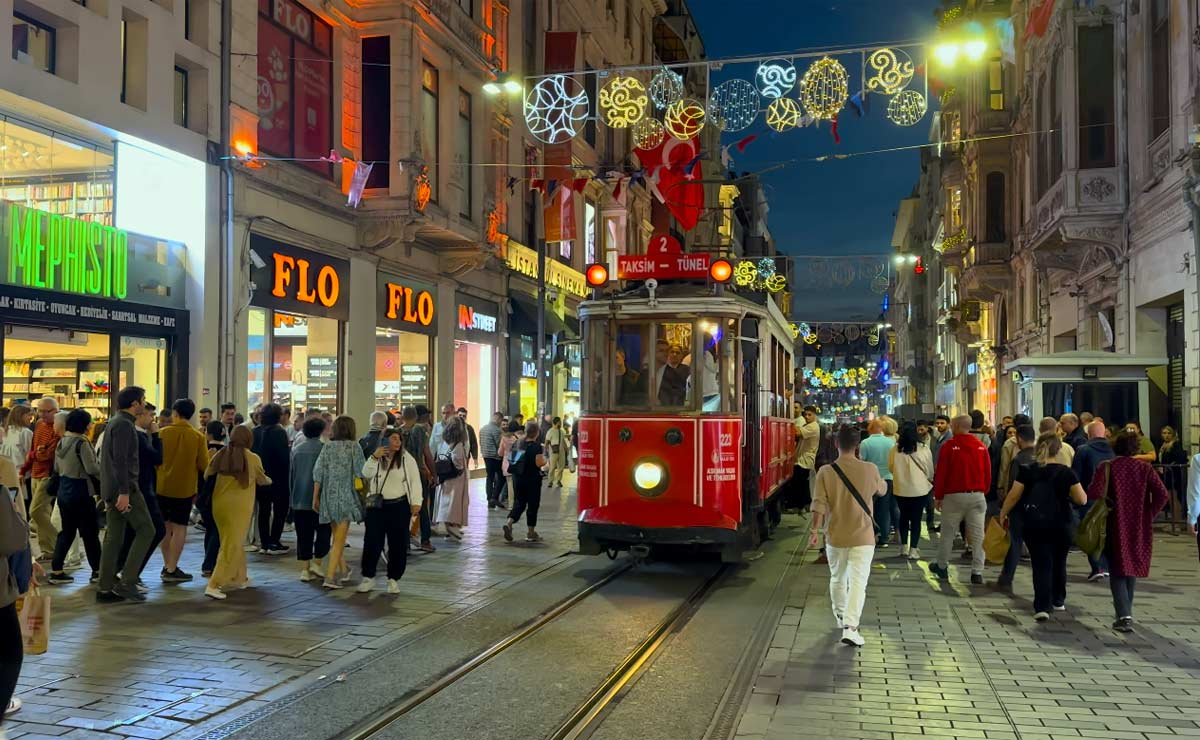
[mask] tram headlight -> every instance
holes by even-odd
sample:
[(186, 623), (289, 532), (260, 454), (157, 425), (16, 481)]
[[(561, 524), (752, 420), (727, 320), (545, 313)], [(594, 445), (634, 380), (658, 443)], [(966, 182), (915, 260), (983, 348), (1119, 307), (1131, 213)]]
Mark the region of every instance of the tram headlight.
[(633, 470), (633, 485), (640, 495), (651, 497), (658, 496), (666, 490), (669, 478), (668, 472), (665, 465), (661, 461), (654, 459), (642, 459), (635, 463)]

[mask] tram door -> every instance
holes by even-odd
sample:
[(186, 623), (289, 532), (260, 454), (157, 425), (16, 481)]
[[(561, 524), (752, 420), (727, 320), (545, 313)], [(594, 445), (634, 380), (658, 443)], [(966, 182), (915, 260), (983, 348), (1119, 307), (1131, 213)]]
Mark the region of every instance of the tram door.
[(763, 357), (758, 341), (759, 333), (758, 321), (746, 318), (742, 323), (741, 337), (744, 341), (741, 346), (743, 399), (742, 397), (743, 418), (746, 441), (742, 455), (743, 487), (742, 493), (743, 509), (743, 521), (757, 521), (763, 510), (760, 482), (762, 475), (760, 461), (763, 441), (761, 417), (760, 367)]

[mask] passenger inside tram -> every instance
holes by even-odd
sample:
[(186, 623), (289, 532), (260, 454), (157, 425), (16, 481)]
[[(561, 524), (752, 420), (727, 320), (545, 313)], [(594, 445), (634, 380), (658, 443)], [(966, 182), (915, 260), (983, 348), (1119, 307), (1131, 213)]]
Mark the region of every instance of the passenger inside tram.
[(625, 350), (618, 346), (615, 352), (616, 393), (618, 405), (625, 405), (646, 404), (646, 379), (644, 373), (628, 367)]

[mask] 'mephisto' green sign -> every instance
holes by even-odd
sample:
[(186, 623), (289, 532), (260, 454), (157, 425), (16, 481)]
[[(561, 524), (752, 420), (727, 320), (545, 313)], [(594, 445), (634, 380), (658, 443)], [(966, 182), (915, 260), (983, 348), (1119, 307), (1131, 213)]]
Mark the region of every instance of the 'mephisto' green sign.
[(102, 224), (49, 213), (10, 202), (7, 206), (5, 244), (7, 254), (7, 280), (8, 284), (107, 298), (126, 299), (128, 291), (129, 238), (126, 231)]

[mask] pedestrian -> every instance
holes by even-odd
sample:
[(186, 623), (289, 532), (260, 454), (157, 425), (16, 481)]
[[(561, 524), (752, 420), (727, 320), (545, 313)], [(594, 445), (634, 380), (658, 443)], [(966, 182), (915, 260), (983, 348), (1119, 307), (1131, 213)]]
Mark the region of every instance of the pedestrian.
[(363, 516), (361, 500), (354, 481), (360, 477), (365, 458), (357, 441), (356, 427), (353, 418), (343, 415), (334, 420), (328, 441), (323, 447), (313, 468), (313, 510), (319, 512), (319, 522), (332, 526), (332, 541), (323, 586), (327, 589), (340, 589), (349, 572), (345, 559), (345, 547), (350, 524), (362, 522)]
[(380, 445), (384, 434), (384, 431), (388, 424), (387, 414), (381, 411), (376, 411), (371, 414), (369, 422), (369, 430), (359, 441), (364, 457), (370, 457)]
[(888, 548), (893, 522), (892, 511), (894, 499), (893, 492), (893, 476), (888, 464), (895, 441), (885, 434), (882, 420), (876, 419), (868, 423), (867, 431), (869, 435), (867, 439), (862, 440), (859, 451), (862, 460), (874, 464), (886, 486), (886, 492), (873, 507), (878, 535), (875, 547), (881, 549)]
[(942, 413), (936, 416), (931, 434), (931, 451), (933, 455), (936, 467), (938, 455), (941, 445), (952, 437), (950, 430), (950, 418)]
[(1200, 551), (1200, 452), (1191, 459), (1189, 475), (1186, 516), (1191, 533), (1196, 537), (1198, 551)]
[(1187, 453), (1175, 429), (1171, 426), (1164, 426), (1160, 432), (1162, 444), (1158, 452), (1158, 464), (1163, 466), (1161, 475), (1167, 489), (1181, 504), (1181, 509), (1186, 509), (1186, 494), (1185, 467), (1188, 463)]
[(220, 420), (225, 430), (223, 437), (227, 445), (234, 426), (242, 424), (237, 419), (238, 414), (236, 405), (232, 403), (222, 403), (219, 409), (220, 415)]
[(213, 413), (211, 408), (205, 407), (198, 410), (198, 427), (203, 434), (207, 428), (207, 426), (213, 419)]
[(562, 427), (562, 419), (556, 416), (551, 419), (551, 425), (545, 436), (545, 446), (549, 452), (549, 462), (548, 481), (549, 487), (562, 487), (562, 475), (565, 467), (565, 458), (567, 450), (567, 439)]
[(508, 501), (515, 500), (513, 489), (512, 474), (509, 468), (508, 457), (513, 446), (524, 433), (523, 426), (514, 420), (510, 422), (504, 429), (499, 449), (499, 453), (502, 459), (501, 467), (504, 478), (503, 487), (497, 499), (497, 508), (508, 509)]
[(901, 547), (901, 556), (917, 561), (920, 557), (919, 545), (923, 515), (926, 507), (926, 500), (931, 491), (934, 471), (931, 453), (928, 448), (920, 444), (915, 424), (907, 421), (899, 430), (899, 440), (890, 453), (889, 468), (893, 476), (892, 492), (900, 509), (898, 528)]
[(117, 562), (127, 528), (134, 530), (134, 539), (127, 556), (127, 562), (140, 563), (144, 561), (155, 537), (155, 529), (138, 482), (140, 445), (135, 419), (144, 410), (145, 390), (137, 385), (121, 389), (116, 398), (118, 411), (109, 421), (100, 455), (100, 490), (106, 509), (106, 529), (102, 548), (100, 574), (96, 599), (100, 604), (124, 601), (144, 602), (146, 598), (137, 587), (137, 569), (125, 568), (117, 581)]
[(935, 506), (942, 512), (941, 535), (939, 543), (937, 563), (930, 565), (930, 571), (943, 580), (949, 580), (948, 562), (955, 535), (961, 522), (966, 522), (967, 543), (973, 543), (971, 584), (983, 584), (984, 553), (982, 545), (984, 524), (987, 506), (985, 494), (991, 487), (991, 463), (987, 447), (972, 431), (972, 417), (963, 415), (952, 420), (950, 430), (953, 436), (941, 446), (935, 468), (934, 487)]
[[(138, 457), (138, 484), (154, 529), (154, 535), (143, 559), (138, 568), (138, 577), (135, 584), (140, 592), (147, 594), (149, 590), (141, 578), (146, 566), (165, 536), (165, 522), (157, 502), (156, 489), (157, 468), (162, 462), (162, 446), (157, 425), (157, 417), (151, 404), (147, 404), (135, 420), (135, 428), (138, 433), (139, 452)], [(135, 537), (133, 530), (127, 529), (117, 564), (118, 573), (123, 571)]]
[[(1140, 421), (1134, 420), (1127, 423), (1125, 427), (1125, 432), (1134, 433), (1137, 435), (1139, 447), (1138, 452), (1134, 457), (1152, 464), (1156, 462), (1157, 458), (1157, 454), (1152, 441), (1145, 436), (1141, 426)], [(1113, 441), (1115, 446), (1115, 435)]]
[(20, 710), (21, 702), (13, 697), (23, 661), (23, 640), (16, 604), (17, 599), (21, 595), (17, 574), (10, 572), (10, 556), (24, 552), (29, 546), (29, 531), (25, 521), (17, 509), (13, 497), (6, 491), (0, 491), (0, 738), (4, 735), (3, 723), (6, 716)]
[(377, 506), (367, 506), (365, 513), (365, 532), (361, 567), (362, 579), (356, 591), (366, 593), (373, 589), (377, 566), (386, 538), (387, 550), (387, 577), (389, 594), (400, 594), (399, 583), (405, 572), (412, 520), (421, 512), (422, 486), (417, 461), (406, 449), (403, 430), (395, 429), (385, 434), (384, 441), (364, 463), (362, 475), (368, 481), (369, 491), (380, 498)]
[(977, 409), (970, 412), (971, 424), (971, 434), (983, 444), (986, 449), (991, 447), (991, 436), (986, 429), (986, 418), (982, 411)]
[(1081, 425), (1080, 419), (1076, 414), (1070, 413), (1065, 413), (1060, 416), (1058, 423), (1062, 434), (1063, 442), (1067, 445), (1076, 450), (1080, 447), (1088, 443), (1087, 433)]
[(301, 436), (292, 448), (289, 469), (290, 504), (296, 528), (296, 553), (301, 567), (300, 580), (306, 582), (324, 575), (323, 559), (329, 554), (333, 527), (328, 523), (321, 524), (318, 512), (313, 508), (313, 496), (314, 486), (313, 471), (324, 444), (321, 438), (325, 429), (325, 422), (320, 416), (303, 421)]
[[(1111, 460), (1114, 456), (1113, 448), (1106, 435), (1106, 430), (1103, 423), (1094, 421), (1086, 427), (1088, 442), (1078, 447), (1072, 463), (1072, 469), (1084, 490), (1089, 491), (1098, 467), (1106, 461)], [(1110, 567), (1105, 555), (1101, 553), (1097, 558), (1088, 553), (1090, 569), (1088, 581), (1096, 581), (1110, 576)], [(1094, 504), (1095, 500), (1090, 500), (1078, 509), (1078, 520), (1082, 521)]]
[[(1024, 534), (1020, 506), (1009, 511), (1007, 526), (1010, 545), (1005, 557), (1001, 573), (995, 584), (996, 589), (1011, 593), (1013, 580), (1024, 548)], [(1022, 468), (1036, 464), (1036, 451), (1037, 433), (1031, 424), (1025, 423), (1017, 426), (1017, 449), (1008, 462), (1009, 468), (1006, 475), (1006, 480), (1015, 482), (1019, 478)], [(1000, 508), (997, 513), (1002, 510), (1004, 500), (1007, 498), (1008, 490), (1001, 489)], [(1018, 414), (1018, 420), (1029, 421), (1028, 417)]]
[(450, 415), (444, 425), (442, 441), (438, 449), (434, 465), (439, 479), (438, 507), (434, 522), (444, 526), (447, 537), (457, 542), (463, 541), (462, 527), (467, 525), (469, 510), (469, 481), (467, 473), (467, 442), (465, 424), (459, 417)]
[(206, 437), (190, 423), (195, 411), (195, 403), (189, 399), (179, 399), (172, 404), (170, 423), (159, 431), (162, 447), (162, 462), (157, 471), (156, 490), (157, 502), (166, 523), (166, 534), (160, 546), (163, 558), (162, 581), (166, 583), (190, 582), (194, 577), (178, 567), (186, 541), (194, 499), (197, 491), (199, 478), (208, 467), (209, 461)]
[(475, 429), (468, 422), (467, 418), (468, 414), (467, 409), (460, 406), (457, 410), (457, 416), (463, 423), (466, 433), (468, 456), (471, 461), (471, 467), (477, 467), (479, 460), (479, 444)]
[[(998, 504), (993, 511), (998, 512), (999, 508), (1007, 494), (1013, 479), (1009, 476), (1015, 469), (1012, 465), (1012, 461), (1022, 446), (1019, 440), (1021, 426), (1032, 426), (1032, 421), (1028, 415), (1018, 414), (1013, 417), (1014, 438), (1005, 440), (1001, 448), (998, 466), (993, 467), (996, 480), (995, 488)], [(1034, 442), (1036, 442), (1036, 431), (1034, 431)], [(1035, 445), (1029, 445), (1031, 449)]]
[(492, 415), (491, 420), (480, 429), (479, 436), (480, 452), (485, 464), (486, 474), (485, 490), (489, 509), (496, 508), (504, 481), (502, 469), (502, 457), (499, 451), (502, 436), (501, 425), (503, 417), (502, 412), (497, 411)]
[[(1062, 440), (1062, 430), (1058, 421), (1053, 417), (1046, 416), (1040, 421), (1038, 430), (1039, 436), (1039, 440), (1043, 435), (1050, 434), (1054, 434)], [(1070, 467), (1072, 466), (1075, 454), (1075, 450), (1072, 446), (1064, 444), (1060, 448), (1055, 463)]]
[(250, 450), (253, 443), (253, 434), (249, 428), (239, 425), (234, 428), (227, 444), (210, 462), (205, 471), (206, 478), (214, 478), (212, 509), (217, 527), (221, 534), (218, 558), (205, 590), (205, 596), (217, 600), (226, 600), (228, 590), (247, 588), (250, 583), (247, 571), (246, 553), (241, 543), (250, 527), (257, 486), (270, 484), (260, 458)]
[(54, 465), (59, 481), (57, 503), (62, 521), (62, 527), (57, 536), (48, 581), (52, 585), (60, 585), (73, 582), (73, 577), (64, 571), (64, 562), (77, 534), (83, 543), (91, 570), (91, 582), (98, 581), (101, 549), (92, 480), (100, 473), (94, 450), (85, 436), (91, 423), (91, 414), (81, 409), (74, 409), (68, 415), (65, 426), (65, 434), (56, 449)]
[(20, 469), (24, 464), (32, 447), (34, 433), (31, 427), (33, 411), (28, 405), (16, 405), (11, 410), (7, 418), (2, 442), (0, 442), (0, 454), (8, 458), (16, 469)]
[(404, 433), (405, 447), (417, 462), (422, 484), (422, 504), (419, 516), (420, 550), (430, 554), (436, 550), (431, 541), (432, 529), (432, 500), (436, 482), (434, 457), (428, 443), (428, 430), (426, 426), (419, 423), (418, 407), (409, 406), (402, 409), (400, 427)]
[(532, 420), (525, 425), (523, 437), (511, 446), (507, 459), (509, 473), (512, 477), (514, 493), (513, 506), (502, 528), (505, 541), (513, 542), (513, 527), (525, 515), (527, 526), (526, 543), (541, 542), (542, 538), (536, 529), (541, 500), (542, 486), (542, 470), (548, 462), (543, 445), (539, 441), (540, 425)]
[(1063, 442), (1055, 432), (1039, 435), (1035, 452), (1035, 464), (1022, 469), (1001, 510), (1001, 524), (1005, 523), (1014, 508), (1020, 506), (1024, 544), (1030, 552), (1034, 589), (1034, 619), (1039, 622), (1049, 620), (1051, 611), (1066, 611), (1066, 595), (1067, 556), (1070, 548), (1073, 519), (1072, 503), (1080, 506), (1086, 502), (1086, 494), (1070, 468), (1057, 462)]
[(847, 424), (837, 434), (838, 459), (830, 465), (821, 468), (816, 474), (812, 507), (813, 517), (809, 545), (817, 548), (823, 531), (826, 543), (825, 548), (830, 570), (830, 594), (835, 621), (842, 630), (841, 643), (860, 647), (866, 643), (859, 629), (875, 547), (873, 506), (890, 490), (875, 464), (856, 458), (855, 453), (860, 443), (859, 430)]
[(288, 433), (289, 442), (292, 446), (303, 441), (304, 439), (302, 432), (304, 422), (308, 419), (307, 415), (297, 408), (293, 416), (290, 425), (285, 427)]
[(281, 415), (279, 425), (284, 432), (289, 448), (292, 445), (295, 435), (292, 422), (292, 412), (290, 407), (281, 407)]
[[(205, 478), (197, 497), (196, 506), (200, 513), (204, 532), (204, 558), (202, 562), (202, 577), (210, 579), (220, 551), (220, 533), (213, 514), (213, 495), (215, 491), (215, 478)], [(206, 445), (211, 458), (228, 444), (226, 428), (219, 420), (209, 421), (206, 430)]]
[(810, 405), (802, 408), (799, 416), (794, 423), (794, 435), (796, 446), (796, 452), (793, 468), (791, 485), (794, 505), (802, 511), (807, 510), (811, 504), (812, 477), (816, 464), (817, 453), (821, 438), (821, 429), (817, 419), (817, 408)]
[(263, 406), (259, 413), (259, 424), (253, 431), (253, 452), (260, 458), (266, 476), (272, 482), (256, 487), (257, 519), (260, 552), (272, 556), (286, 555), (292, 549), (280, 543), (290, 503), (289, 478), (290, 451), (286, 433), (282, 424), (283, 410), (278, 404), (270, 403)]
[(29, 450), (18, 473), (23, 477), (30, 476), (31, 502), (28, 517), (41, 553), (39, 560), (47, 562), (51, 559), (58, 533), (51, 520), (54, 501), (47, 488), (53, 468), (54, 455), (61, 436), (55, 429), (55, 418), (58, 413), (58, 403), (54, 398), (44, 397), (36, 402), (38, 420), (34, 427)]
[(1127, 431), (1118, 437), (1114, 445), (1115, 458), (1103, 465), (1110, 467), (1108, 471), (1098, 470), (1087, 493), (1089, 499), (1096, 500), (1106, 497), (1111, 508), (1108, 516), (1105, 549), (1110, 568), (1110, 585), (1116, 618), (1112, 626), (1115, 631), (1133, 632), (1133, 602), (1136, 579), (1148, 577), (1153, 545), (1153, 520), (1168, 502), (1168, 491), (1150, 463), (1136, 458), (1142, 445), (1137, 434)]
[(452, 417), (455, 417), (456, 409), (453, 403), (447, 403), (442, 406), (440, 420), (432, 425), (430, 440), (430, 444), (431, 448), (436, 455), (443, 441), (444, 430), (447, 423)]

